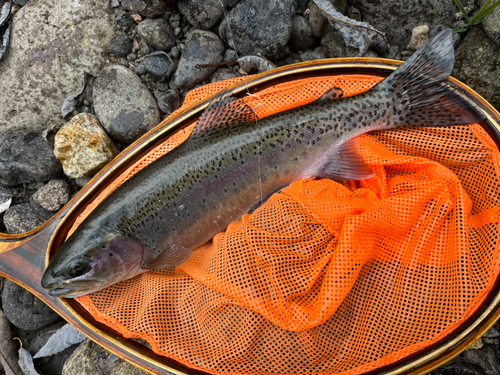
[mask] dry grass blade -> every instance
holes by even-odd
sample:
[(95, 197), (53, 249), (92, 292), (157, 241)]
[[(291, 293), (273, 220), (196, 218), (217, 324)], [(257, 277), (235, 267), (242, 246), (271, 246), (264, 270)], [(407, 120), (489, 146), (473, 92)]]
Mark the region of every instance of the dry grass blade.
[(358, 48), (360, 52), (360, 56), (363, 56), (366, 51), (369, 47), (373, 47), (382, 52), (387, 51), (389, 47), (389, 45), (383, 33), (377, 30), (367, 23), (354, 20), (341, 14), (333, 6), (328, 0), (312, 0), (321, 11), (328, 21), (342, 33), (346, 44), (353, 47)]
[(4, 369), (6, 375), (23, 375), (22, 371), (18, 364), (18, 359), (16, 346), (12, 340), (11, 334), (10, 323), (5, 316), (2, 310), (0, 310), (0, 361)]

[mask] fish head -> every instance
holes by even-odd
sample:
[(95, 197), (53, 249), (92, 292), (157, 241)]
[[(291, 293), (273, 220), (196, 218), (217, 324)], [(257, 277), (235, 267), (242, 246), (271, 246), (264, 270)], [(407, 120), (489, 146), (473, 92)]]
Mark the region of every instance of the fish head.
[[(106, 287), (144, 272), (141, 267), (144, 251), (142, 243), (136, 239), (119, 233), (111, 232), (101, 236), (95, 236), (87, 241), (83, 241), (82, 235), (74, 240), (70, 238), (64, 243), (51, 261), (45, 272), (41, 282), (42, 287), (49, 290), (49, 295), (56, 297), (74, 298), (100, 290)], [(96, 241), (96, 237), (101, 237), (102, 241)]]

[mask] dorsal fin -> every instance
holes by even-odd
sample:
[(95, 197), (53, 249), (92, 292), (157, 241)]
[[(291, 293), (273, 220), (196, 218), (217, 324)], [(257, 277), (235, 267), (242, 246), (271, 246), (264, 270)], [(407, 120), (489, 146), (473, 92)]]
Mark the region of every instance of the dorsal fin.
[(198, 120), (190, 136), (191, 137), (195, 137), (212, 132), (219, 129), (243, 125), (249, 123), (256, 121), (258, 117), (249, 105), (242, 100), (231, 96), (227, 97), (224, 93), (215, 97), (210, 104), (205, 110)]

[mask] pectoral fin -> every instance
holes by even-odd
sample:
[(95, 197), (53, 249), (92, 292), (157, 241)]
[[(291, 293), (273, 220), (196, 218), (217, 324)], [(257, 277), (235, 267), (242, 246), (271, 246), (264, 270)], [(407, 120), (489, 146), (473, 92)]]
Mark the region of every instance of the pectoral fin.
[(175, 267), (180, 265), (189, 259), (192, 254), (192, 251), (185, 247), (179, 244), (173, 244), (167, 248), (160, 253), (157, 257), (142, 266), (142, 269), (148, 270), (159, 269), (166, 269)]
[(363, 158), (359, 153), (357, 143), (357, 138), (354, 138), (343, 144), (335, 154), (330, 158), (325, 166), (323, 171), (320, 176), (332, 179), (341, 180), (361, 180), (370, 178), (374, 176), (374, 172), (367, 164)]

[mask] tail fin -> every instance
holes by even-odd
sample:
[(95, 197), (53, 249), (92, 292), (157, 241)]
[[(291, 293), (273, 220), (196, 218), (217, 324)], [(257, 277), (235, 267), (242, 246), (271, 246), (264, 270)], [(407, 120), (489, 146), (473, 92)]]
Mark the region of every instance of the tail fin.
[(484, 120), (483, 115), (479, 113), (453, 88), (445, 82), (453, 70), (454, 56), (452, 33), (451, 29), (446, 29), (431, 39), (392, 74), (379, 84), (380, 88), (402, 94), (401, 100), (406, 108), (406, 115), (393, 117), (389, 124), (398, 127), (443, 126), (463, 125), (478, 122)]

